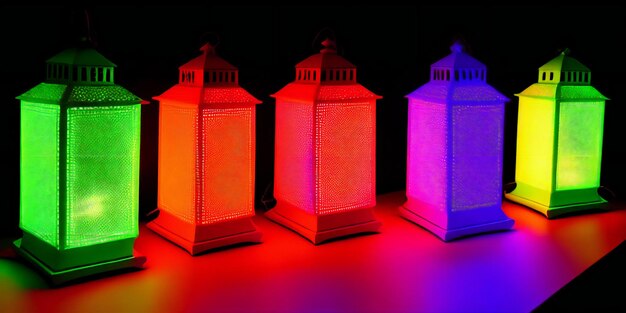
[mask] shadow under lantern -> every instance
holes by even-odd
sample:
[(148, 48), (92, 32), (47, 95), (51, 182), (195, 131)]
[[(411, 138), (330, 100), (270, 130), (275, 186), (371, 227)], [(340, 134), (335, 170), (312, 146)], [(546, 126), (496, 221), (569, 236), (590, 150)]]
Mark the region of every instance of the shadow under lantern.
[(517, 135), (516, 168), (515, 176), (516, 188), (505, 196), (510, 200), (522, 204), (542, 213), (549, 219), (565, 213), (594, 209), (604, 209), (607, 201), (598, 195), (600, 176), (605, 102), (607, 98), (590, 85), (591, 73), (587, 67), (571, 57), (567, 49), (558, 56), (539, 68), (539, 82), (532, 85), (518, 95), (519, 103)]
[(138, 205), (141, 99), (114, 83), (114, 64), (85, 43), (82, 47), (66, 50), (47, 60), (47, 80), (18, 97), (21, 102), (20, 227), (23, 231), (23, 237), (14, 243), (18, 253), (41, 270), (56, 284), (95, 274), (130, 267), (140, 267), (145, 261), (144, 257), (134, 256), (133, 248), (138, 232)]
[(296, 65), (296, 80), (273, 95), (276, 99), (275, 168), (274, 193), (278, 205), (265, 214), (270, 219), (295, 231), (315, 244), (338, 237), (365, 232), (376, 232), (381, 225), (375, 218), (371, 208), (375, 206), (375, 174), (376, 100), (381, 98), (357, 83), (355, 66), (336, 53), (334, 42), (328, 39), (322, 42), (324, 49)]
[(245, 242), (261, 242), (261, 233), (257, 231), (251, 219), (254, 213), (255, 143), (255, 115), (256, 105), (262, 103), (240, 87), (238, 69), (217, 55), (213, 46), (207, 43), (201, 49), (204, 53), (179, 68), (179, 83), (154, 99), (160, 101), (159, 128), (158, 195), (159, 216), (148, 224), (149, 228), (183, 248), (193, 255), (215, 248)]
[(460, 44), (456, 43), (451, 46), (451, 54), (431, 65), (430, 81), (409, 95), (407, 167), (407, 201), (400, 209), (401, 216), (423, 227), (445, 241), (464, 236), (493, 231), (509, 230), (515, 222), (502, 212), (502, 169), (505, 103), (508, 99), (486, 83), (486, 66), (464, 52)]

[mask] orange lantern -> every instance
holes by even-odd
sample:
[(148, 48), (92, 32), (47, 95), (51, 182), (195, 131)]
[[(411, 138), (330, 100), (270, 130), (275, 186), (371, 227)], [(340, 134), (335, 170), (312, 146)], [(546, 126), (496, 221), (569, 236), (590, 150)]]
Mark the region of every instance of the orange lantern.
[(254, 213), (255, 133), (255, 106), (261, 102), (238, 85), (238, 69), (216, 55), (214, 47), (207, 43), (201, 48), (202, 54), (179, 68), (179, 83), (154, 99), (160, 102), (159, 132), (158, 197), (159, 216), (148, 224), (149, 228), (185, 249), (193, 255), (210, 249), (243, 242), (260, 242), (261, 233), (257, 231), (251, 219)]

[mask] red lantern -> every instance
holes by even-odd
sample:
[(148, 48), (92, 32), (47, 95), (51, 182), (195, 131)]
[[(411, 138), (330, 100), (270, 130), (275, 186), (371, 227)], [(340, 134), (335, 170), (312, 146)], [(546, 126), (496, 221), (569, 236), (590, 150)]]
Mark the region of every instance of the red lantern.
[(159, 155), (158, 200), (159, 216), (147, 226), (154, 231), (182, 247), (193, 255), (210, 249), (242, 242), (260, 242), (261, 234), (257, 231), (251, 219), (254, 213), (255, 131), (255, 105), (261, 103), (238, 85), (238, 69), (215, 54), (214, 46), (207, 44), (202, 47), (203, 54), (180, 67), (179, 83), (154, 99), (160, 100), (159, 135)]
[(356, 67), (336, 53), (334, 42), (327, 39), (321, 52), (308, 58), (296, 65), (296, 79), (272, 96), (276, 98), (275, 170), (274, 195), (277, 201), (276, 207), (266, 213), (267, 217), (297, 232), (315, 244), (337, 237), (364, 232), (376, 232), (380, 226), (371, 209), (375, 204), (375, 178), (376, 100), (381, 98), (356, 82)]

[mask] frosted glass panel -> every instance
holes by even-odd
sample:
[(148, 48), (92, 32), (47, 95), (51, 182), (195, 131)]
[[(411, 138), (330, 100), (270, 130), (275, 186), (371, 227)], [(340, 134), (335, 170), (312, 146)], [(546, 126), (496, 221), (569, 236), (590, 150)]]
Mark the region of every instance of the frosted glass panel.
[(604, 114), (604, 102), (570, 102), (568, 103), (561, 103), (558, 144), (557, 175), (557, 190), (571, 189), (590, 188), (599, 186)]
[(68, 212), (66, 244), (68, 248), (97, 244), (136, 236), (138, 232), (138, 185), (140, 125), (140, 105), (126, 106), (71, 108), (68, 111), (67, 155), (68, 160), (67, 173), (67, 208)]
[(60, 108), (56, 105), (22, 102), (21, 109), (21, 130), (20, 197), (21, 206), (20, 211), (20, 227), (24, 230), (57, 248), (59, 247), (59, 212), (58, 193), (59, 189), (58, 162), (59, 157), (58, 150)]

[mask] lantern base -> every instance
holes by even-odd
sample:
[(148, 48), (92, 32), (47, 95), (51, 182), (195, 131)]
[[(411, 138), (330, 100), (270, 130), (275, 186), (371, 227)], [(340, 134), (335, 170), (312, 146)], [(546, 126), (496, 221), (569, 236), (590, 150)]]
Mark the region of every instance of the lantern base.
[(146, 225), (150, 229), (170, 241), (188, 251), (192, 255), (196, 255), (214, 249), (241, 243), (261, 243), (262, 232), (257, 231), (251, 219), (247, 218), (231, 221), (209, 225), (200, 226), (196, 229), (196, 233), (204, 232), (203, 240), (193, 241), (187, 239), (163, 226), (171, 225), (179, 225), (171, 223), (172, 219), (165, 219), (168, 214), (162, 211), (160, 213), (161, 220), (158, 218)]
[(556, 206), (550, 207), (511, 193), (508, 193), (504, 196), (509, 200), (518, 203), (537, 211), (541, 213), (549, 219), (555, 218), (562, 215), (576, 212), (589, 211), (602, 211), (608, 208), (608, 202), (605, 200), (600, 198), (599, 200), (595, 201)]
[(381, 225), (381, 223), (375, 219), (371, 209), (361, 209), (345, 212), (318, 216), (305, 213), (301, 209), (290, 206), (277, 204), (277, 206), (264, 214), (269, 219), (296, 232), (316, 245), (329, 240), (355, 234), (364, 233), (377, 233)]
[(52, 269), (29, 252), (21, 247), (22, 243), (22, 238), (13, 242), (13, 246), (19, 256), (23, 257), (37, 270), (44, 274), (53, 285), (56, 286), (80, 279), (108, 272), (119, 271), (125, 269), (141, 269), (146, 260), (146, 256), (136, 255), (123, 258), (80, 266), (64, 270), (57, 271)]
[(403, 206), (401, 206), (399, 210), (402, 217), (426, 229), (444, 241), (449, 241), (463, 237), (482, 233), (502, 231), (510, 230), (514, 224), (514, 220), (507, 218), (502, 219), (498, 221), (474, 225), (467, 227), (452, 229), (445, 229), (435, 224), (415, 213)]

